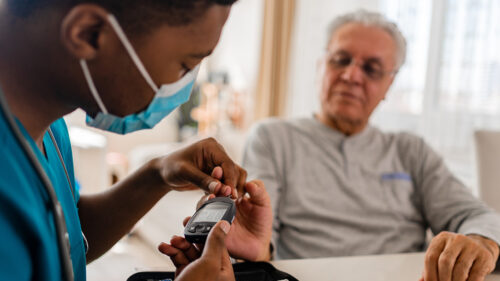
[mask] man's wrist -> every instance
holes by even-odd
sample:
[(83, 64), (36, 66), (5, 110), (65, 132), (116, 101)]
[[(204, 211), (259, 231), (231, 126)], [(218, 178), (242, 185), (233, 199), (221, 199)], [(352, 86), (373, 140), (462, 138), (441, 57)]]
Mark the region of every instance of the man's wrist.
[(257, 261), (269, 261), (273, 260), (274, 256), (274, 247), (272, 243), (269, 243), (268, 246), (265, 246), (263, 251), (261, 255), (257, 259)]
[(498, 259), (500, 250), (499, 245), (494, 241), (486, 237), (479, 235), (475, 234), (471, 234), (466, 236), (477, 241), (486, 248), (487, 248), (490, 253), (491, 253), (495, 260), (495, 261)]

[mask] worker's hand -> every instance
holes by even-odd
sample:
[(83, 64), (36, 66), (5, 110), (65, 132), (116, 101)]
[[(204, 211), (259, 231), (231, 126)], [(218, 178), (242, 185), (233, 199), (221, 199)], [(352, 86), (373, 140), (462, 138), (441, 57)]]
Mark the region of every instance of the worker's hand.
[(491, 240), (478, 235), (469, 235), (467, 236), (459, 234), (447, 232), (442, 232), (432, 240), (426, 254), (424, 272), (421, 281), (483, 281), (486, 275), (493, 271), (499, 254), (499, 248), (497, 244)]
[[(272, 222), (273, 218), (271, 205), (269, 196), (262, 182), (257, 180), (245, 184), (245, 190), (247, 195), (240, 197), (236, 202), (236, 216), (226, 240), (226, 244), (230, 255), (235, 258), (250, 261), (268, 261), (270, 258), (270, 243), (272, 231)], [(213, 194), (202, 198), (198, 204), (198, 208), (207, 200), (215, 197)], [(190, 216), (184, 220), (184, 226), (189, 222)]]
[[(168, 190), (176, 190), (180, 191), (189, 190), (200, 188), (208, 192), (224, 196), (232, 194), (232, 198), (237, 198), (238, 194), (237, 189), (241, 192), (244, 188), (247, 174), (246, 171), (232, 161), (226, 153), (222, 146), (213, 139), (209, 138), (201, 141), (163, 157), (154, 160), (154, 166), (159, 171), (160, 177)], [(222, 177), (216, 178), (211, 175), (219, 173)]]
[(233, 269), (225, 243), (226, 234), (230, 228), (229, 222), (221, 221), (213, 228), (208, 237), (206, 243), (202, 252), (192, 244), (188, 242), (182, 237), (173, 237), (169, 244), (163, 242), (159, 247), (160, 252), (169, 256), (176, 267), (176, 276), (175, 280), (184, 281), (210, 280), (223, 281), (230, 281), (235, 280)]

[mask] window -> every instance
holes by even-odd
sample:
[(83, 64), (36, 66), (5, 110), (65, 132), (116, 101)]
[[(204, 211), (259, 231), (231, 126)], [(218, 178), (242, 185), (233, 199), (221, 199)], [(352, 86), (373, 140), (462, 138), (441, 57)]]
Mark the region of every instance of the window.
[(407, 62), (398, 75), (389, 95), (387, 104), (382, 107), (379, 115), (387, 117), (375, 118), (375, 123), (383, 128), (387, 128), (396, 111), (398, 125), (391, 128), (408, 129), (422, 136), (437, 150), (443, 155), (451, 169), (469, 186), (475, 186), (474, 153), (473, 132), (477, 129), (500, 129), (500, 0), (380, 0), (380, 11), (398, 24), (408, 41)]
[(499, 114), (500, 106), (500, 51), (500, 2), (496, 0), (447, 0), (446, 23), (443, 44), (442, 59), (440, 65), (439, 106), (443, 110), (477, 113)]
[(410, 1), (384, 0), (381, 6), (382, 13), (386, 15), (391, 20), (397, 22), (404, 35), (407, 40), (408, 45), (407, 56), (405, 65), (401, 68), (389, 94), (390, 98), (385, 106), (393, 110), (417, 114), (422, 113), (423, 99), (423, 93), (425, 89), (425, 79), (426, 73), (430, 31), (431, 11), (431, 0)]

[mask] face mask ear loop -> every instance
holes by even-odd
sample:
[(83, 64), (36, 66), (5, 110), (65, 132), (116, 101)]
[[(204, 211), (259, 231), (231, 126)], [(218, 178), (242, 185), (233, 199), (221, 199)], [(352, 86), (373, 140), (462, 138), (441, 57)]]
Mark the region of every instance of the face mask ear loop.
[(115, 31), (118, 37), (122, 43), (141, 74), (143, 77), (153, 90), (156, 93), (159, 89), (145, 68), (142, 62), (139, 58), (132, 45), (125, 34), (125, 33), (114, 16), (109, 13), (108, 18), (110, 24)]
[(92, 78), (87, 64), (85, 60), (81, 58), (80, 62), (85, 78), (92, 94), (102, 113), (107, 114), (108, 112), (101, 99), (96, 88)]

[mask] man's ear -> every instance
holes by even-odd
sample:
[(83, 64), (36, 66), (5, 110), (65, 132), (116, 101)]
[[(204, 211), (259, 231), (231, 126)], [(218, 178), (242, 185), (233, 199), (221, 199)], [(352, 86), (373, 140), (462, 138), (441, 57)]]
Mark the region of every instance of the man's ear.
[(389, 92), (389, 90), (392, 86), (395, 79), (395, 77), (397, 73), (392, 75), (391, 76), (391, 77), (388, 85), (386, 89), (385, 88), (385, 92), (382, 100), (386, 100), (388, 92)]
[(92, 4), (84, 4), (76, 6), (69, 11), (63, 19), (61, 26), (61, 40), (63, 45), (71, 55), (78, 59), (82, 59), (89, 60), (94, 58), (99, 50), (102, 36), (109, 31), (108, 18), (108, 12), (100, 6)]
[(397, 74), (396, 72), (395, 74), (391, 75), (391, 76), (390, 84), (388, 85), (392, 85), (394, 81)]

